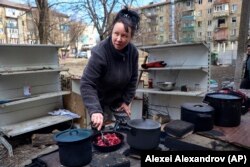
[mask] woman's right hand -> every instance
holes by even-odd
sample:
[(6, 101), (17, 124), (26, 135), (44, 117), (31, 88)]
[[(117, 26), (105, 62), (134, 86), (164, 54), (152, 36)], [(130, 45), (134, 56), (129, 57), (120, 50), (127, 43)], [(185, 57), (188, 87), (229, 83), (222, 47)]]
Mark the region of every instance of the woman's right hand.
[(91, 119), (92, 125), (93, 127), (97, 128), (98, 131), (100, 131), (102, 127), (103, 123), (103, 114), (101, 113), (94, 113), (91, 115)]

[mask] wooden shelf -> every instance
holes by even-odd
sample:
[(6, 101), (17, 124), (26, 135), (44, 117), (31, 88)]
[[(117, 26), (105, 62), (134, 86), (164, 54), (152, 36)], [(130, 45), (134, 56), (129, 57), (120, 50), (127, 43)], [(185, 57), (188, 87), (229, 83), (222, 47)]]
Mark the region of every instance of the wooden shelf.
[(67, 71), (70, 69), (62, 68), (39, 68), (35, 69), (31, 69), (16, 71), (4, 71), (0, 72), (0, 76), (2, 75), (4, 76), (9, 75), (13, 75), (26, 74), (41, 73), (54, 72)]
[(141, 68), (138, 70), (145, 71), (158, 71), (163, 70), (161, 71), (168, 70), (201, 70), (205, 72), (208, 72), (208, 67), (206, 66), (170, 66), (166, 67), (156, 68), (151, 68), (145, 69)]
[(71, 117), (63, 116), (44, 116), (38, 118), (22, 122), (10, 125), (8, 125), (0, 127), (0, 131), (6, 135), (6, 136), (11, 137), (15, 136), (29, 132), (43, 128), (53, 125), (71, 120), (73, 119)]
[(201, 97), (205, 95), (205, 92), (201, 91), (191, 91), (185, 92), (178, 90), (166, 91), (162, 91), (156, 88), (152, 89), (146, 88), (142, 89), (137, 89), (136, 92), (145, 93), (157, 94), (168, 95), (172, 95), (187, 96), (196, 96)]
[(49, 98), (60, 96), (70, 94), (70, 91), (61, 91), (57, 92), (54, 92), (42, 94), (31, 96), (23, 99), (10, 102), (6, 103), (0, 105), (0, 107), (4, 108), (5, 107), (11, 106), (24, 103), (35, 101)]

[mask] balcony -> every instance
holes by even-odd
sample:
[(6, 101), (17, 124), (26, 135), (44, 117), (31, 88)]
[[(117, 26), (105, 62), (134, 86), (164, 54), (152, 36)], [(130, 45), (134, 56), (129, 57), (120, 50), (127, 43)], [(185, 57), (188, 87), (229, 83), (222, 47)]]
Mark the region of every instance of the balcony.
[(214, 32), (214, 36), (213, 37), (215, 41), (223, 41), (228, 40), (228, 29), (216, 29), (218, 30)]
[(214, 5), (218, 5), (228, 3), (231, 1), (229, 0), (215, 0), (214, 3)]
[(194, 38), (190, 37), (185, 37), (183, 38), (182, 38), (181, 42), (188, 43), (194, 42)]
[(148, 12), (147, 14), (146, 12), (146, 17), (150, 18), (154, 18), (157, 17), (157, 13), (155, 12)]
[(182, 16), (182, 20), (195, 20), (195, 16), (191, 15), (185, 15), (187, 16)]
[(182, 27), (182, 31), (184, 32), (195, 31), (195, 27), (193, 26), (189, 26), (187, 27)]
[(222, 17), (228, 17), (229, 15), (229, 10), (225, 11), (215, 11), (213, 14), (214, 19), (215, 18)]
[(228, 28), (228, 25), (224, 23), (222, 24), (220, 24), (216, 27), (215, 27), (214, 31), (217, 31), (219, 29), (224, 29)]

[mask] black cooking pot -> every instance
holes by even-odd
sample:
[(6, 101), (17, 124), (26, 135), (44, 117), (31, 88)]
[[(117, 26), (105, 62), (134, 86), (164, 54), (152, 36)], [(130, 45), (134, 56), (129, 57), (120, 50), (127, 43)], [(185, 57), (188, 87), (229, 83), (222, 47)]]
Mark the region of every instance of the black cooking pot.
[(213, 122), (214, 108), (204, 103), (185, 103), (181, 105), (181, 120), (189, 122), (194, 124), (194, 131), (207, 131), (212, 129), (214, 124)]
[(93, 133), (91, 130), (85, 129), (69, 129), (71, 130), (66, 130), (58, 133), (54, 135), (54, 140), (57, 141), (57, 145), (59, 146), (59, 153), (60, 163), (65, 166), (70, 167), (77, 167), (87, 165), (92, 159), (92, 147), (91, 138)]
[(214, 119), (214, 124), (218, 126), (227, 127), (234, 127), (239, 125), (240, 124), (241, 116), (242, 98), (240, 97), (228, 94), (216, 92), (216, 93), (207, 93), (203, 101), (207, 103), (212, 106), (215, 110)]
[(140, 150), (149, 150), (157, 148), (160, 142), (161, 126), (161, 124), (155, 121), (148, 119), (132, 119), (127, 122), (127, 124), (129, 131), (127, 134), (127, 142), (132, 148)]

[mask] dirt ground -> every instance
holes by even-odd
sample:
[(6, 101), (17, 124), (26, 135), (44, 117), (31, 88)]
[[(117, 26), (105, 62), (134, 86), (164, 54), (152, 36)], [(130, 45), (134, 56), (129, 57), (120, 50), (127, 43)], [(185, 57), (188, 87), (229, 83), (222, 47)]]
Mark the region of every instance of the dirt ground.
[[(19, 165), (26, 162), (31, 159), (29, 158), (36, 153), (40, 152), (44, 149), (36, 148), (35, 148), (30, 145), (23, 145), (23, 146), (19, 148), (14, 150), (14, 154), (15, 156), (7, 160), (7, 152), (5, 148), (0, 145), (0, 167), (19, 167), (24, 165)], [(69, 71), (67, 72), (62, 73), (63, 75), (68, 76), (72, 76), (81, 77), (82, 75), (83, 70), (86, 65), (88, 61), (87, 59), (83, 58), (67, 58), (65, 59), (60, 59), (60, 66), (69, 69)], [(226, 78), (232, 78), (234, 74), (234, 70), (235, 70), (234, 66), (228, 65), (230, 66), (211, 66), (210, 71), (210, 78), (216, 80), (219, 84)], [(139, 62), (143, 62), (143, 58), (141, 58)]]
[[(66, 75), (73, 76), (82, 76), (82, 72), (88, 61), (88, 59), (82, 58), (68, 58), (66, 59), (61, 59), (60, 62), (61, 67), (69, 68), (69, 70), (67, 73), (63, 73)], [(213, 79), (217, 81), (219, 85), (220, 85), (222, 81), (229, 79), (232, 79), (234, 75), (235, 67), (232, 65), (218, 65), (220, 66), (215, 65), (211, 65), (210, 72), (210, 79)], [(140, 62), (143, 62), (143, 58), (140, 58)]]

